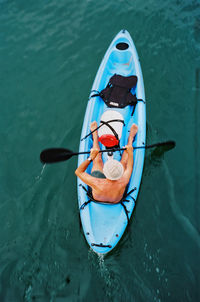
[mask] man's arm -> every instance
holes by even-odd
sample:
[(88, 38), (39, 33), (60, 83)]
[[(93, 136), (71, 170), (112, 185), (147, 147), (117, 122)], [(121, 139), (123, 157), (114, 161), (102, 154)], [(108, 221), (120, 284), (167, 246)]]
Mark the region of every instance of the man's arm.
[(127, 184), (128, 184), (132, 173), (133, 167), (133, 147), (131, 145), (127, 145), (126, 148), (127, 149), (123, 152), (127, 152), (128, 153), (128, 157), (126, 169), (124, 172), (123, 177), (126, 183)]
[[(86, 172), (85, 171), (91, 162), (89, 159), (86, 159), (76, 170), (75, 172), (76, 176), (80, 178), (84, 183), (94, 188), (94, 190), (96, 186), (95, 183), (95, 178), (91, 176), (91, 175)], [(95, 149), (91, 149), (90, 156), (91, 160), (93, 161), (97, 155), (99, 151), (100, 150)]]

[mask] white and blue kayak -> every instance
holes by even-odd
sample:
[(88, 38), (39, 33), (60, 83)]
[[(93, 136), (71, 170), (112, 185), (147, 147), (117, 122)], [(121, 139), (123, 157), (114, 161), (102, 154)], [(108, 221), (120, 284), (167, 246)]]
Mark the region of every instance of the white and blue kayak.
[[(146, 109), (144, 88), (142, 72), (137, 52), (131, 36), (126, 30), (122, 30), (116, 35), (105, 54), (99, 68), (93, 84), (88, 102), (83, 124), (81, 138), (88, 137), (80, 141), (79, 152), (89, 151), (92, 147), (93, 143), (91, 135), (87, 136), (90, 131), (90, 125), (92, 121), (97, 121), (98, 126), (105, 111), (113, 110), (120, 113), (123, 116), (124, 122), (120, 140), (120, 148), (127, 144), (130, 128), (133, 123), (138, 124), (138, 132), (133, 143), (133, 147), (144, 146), (146, 139)], [(85, 237), (89, 245), (94, 252), (101, 254), (105, 254), (111, 251), (117, 244), (120, 240), (125, 230), (134, 209), (140, 186), (144, 164), (145, 148), (134, 149), (134, 163), (132, 175), (127, 190), (127, 195), (125, 199), (122, 203), (114, 204), (104, 204), (89, 200), (88, 193), (88, 187), (78, 178), (78, 199), (81, 221)], [(92, 91), (102, 91), (107, 85), (111, 77), (116, 74), (124, 77), (137, 76), (137, 86), (130, 91), (139, 100), (144, 100), (137, 103), (133, 114), (133, 106), (129, 105), (123, 108), (109, 108), (99, 95), (91, 98)], [(78, 166), (89, 156), (85, 154), (80, 154), (78, 160)], [(120, 160), (122, 152), (118, 151), (113, 153), (114, 159)], [(101, 154), (104, 162), (109, 158), (106, 152)], [(92, 164), (90, 164), (85, 172), (91, 173)], [(104, 145), (100, 144), (101, 149), (105, 149)]]

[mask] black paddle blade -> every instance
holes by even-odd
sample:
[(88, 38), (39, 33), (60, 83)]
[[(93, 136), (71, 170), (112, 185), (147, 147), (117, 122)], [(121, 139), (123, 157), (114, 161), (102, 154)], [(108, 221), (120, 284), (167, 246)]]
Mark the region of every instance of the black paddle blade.
[(45, 164), (48, 163), (54, 163), (64, 161), (70, 159), (74, 154), (71, 150), (62, 148), (49, 148), (51, 149), (46, 149), (41, 152), (40, 157), (41, 162)]
[(155, 149), (152, 153), (152, 156), (155, 157), (160, 157), (166, 152), (174, 148), (175, 148), (176, 144), (175, 141), (165, 141), (167, 142), (158, 143)]
[(160, 147), (162, 146), (163, 152), (169, 151), (170, 150), (174, 148), (175, 148), (176, 144), (175, 141), (168, 141), (164, 142), (157, 146)]
[[(158, 148), (162, 147), (166, 148), (166, 151), (170, 150), (175, 147), (176, 144), (175, 141), (165, 141), (167, 142), (162, 142), (149, 145), (144, 146), (145, 150), (146, 149), (157, 147), (157, 148), (160, 147)], [(139, 147), (137, 148), (143, 148), (143, 146)]]

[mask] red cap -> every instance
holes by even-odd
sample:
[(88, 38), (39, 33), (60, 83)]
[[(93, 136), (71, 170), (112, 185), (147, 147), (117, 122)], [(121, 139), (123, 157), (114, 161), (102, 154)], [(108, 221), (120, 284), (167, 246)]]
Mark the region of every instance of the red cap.
[(110, 134), (106, 134), (102, 135), (102, 136), (98, 138), (99, 142), (101, 142), (104, 146), (109, 147), (113, 147), (118, 145), (119, 143), (119, 141), (114, 135)]

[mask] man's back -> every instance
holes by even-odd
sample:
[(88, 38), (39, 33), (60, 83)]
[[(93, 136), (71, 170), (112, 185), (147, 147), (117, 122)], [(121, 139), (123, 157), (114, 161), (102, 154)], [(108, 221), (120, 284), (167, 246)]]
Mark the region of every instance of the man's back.
[(114, 180), (104, 179), (98, 179), (94, 177), (93, 184), (91, 184), (92, 191), (93, 197), (95, 200), (103, 202), (117, 203), (122, 199), (125, 189), (127, 185), (127, 180), (123, 177), (118, 180), (112, 181)]

